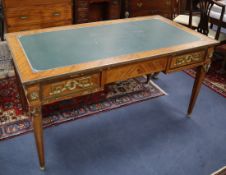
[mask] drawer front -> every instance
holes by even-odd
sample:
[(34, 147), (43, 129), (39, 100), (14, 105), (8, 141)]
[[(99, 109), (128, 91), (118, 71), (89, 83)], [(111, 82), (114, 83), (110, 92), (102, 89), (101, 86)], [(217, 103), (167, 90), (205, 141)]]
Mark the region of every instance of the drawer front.
[(42, 99), (45, 100), (43, 101), (48, 100), (48, 102), (58, 101), (64, 99), (66, 98), (64, 97), (72, 97), (84, 95), (91, 93), (96, 92), (100, 90), (100, 75), (98, 72), (97, 74), (89, 75), (81, 77), (73, 78), (65, 80), (55, 82), (46, 84), (44, 84), (41, 86), (42, 90)]
[(112, 0), (111, 2), (109, 14), (109, 18), (112, 19), (119, 19), (120, 18), (121, 6), (120, 0)]
[(205, 59), (205, 50), (201, 50), (203, 51), (198, 51), (193, 53), (189, 53), (185, 54), (172, 57), (172, 59), (170, 65), (170, 69), (173, 69), (183, 67), (190, 66), (188, 65), (199, 63), (204, 61)]
[(23, 31), (36, 29), (45, 28), (58, 26), (71, 25), (72, 23), (72, 21), (70, 20), (66, 21), (61, 21), (50, 23), (42, 23), (31, 25), (27, 24), (27, 25), (16, 26), (10, 27), (7, 28), (7, 32), (14, 32)]
[(133, 0), (129, 1), (129, 9), (132, 10), (163, 10), (170, 9), (172, 5), (172, 0), (156, 1), (158, 0)]
[(163, 16), (167, 18), (171, 18), (171, 13), (170, 11), (166, 12), (168, 11), (154, 10), (138, 10), (134, 11), (130, 11), (130, 17), (144, 16), (155, 15), (159, 15)]
[(19, 9), (13, 8), (7, 9), (5, 12), (6, 20), (9, 27), (12, 26), (20, 26), (26, 24), (31, 24), (31, 25), (35, 23), (40, 23), (41, 19), (41, 8), (29, 7), (25, 7), (27, 8), (17, 8)]
[(117, 81), (125, 80), (131, 78), (140, 76), (156, 72), (164, 71), (166, 68), (167, 62), (167, 58), (160, 58), (162, 59), (157, 59), (149, 61), (145, 61), (140, 63), (135, 63), (127, 65), (114, 68), (110, 69), (106, 71), (106, 83), (109, 83)]
[(72, 11), (71, 4), (57, 4), (59, 5), (54, 5), (48, 6), (50, 5), (36, 7), (32, 7), (20, 8), (14, 9), (16, 8), (7, 9), (6, 14), (6, 18), (8, 26), (20, 26), (28, 24), (30, 25), (40, 23), (49, 23), (59, 21), (68, 20), (72, 19)]
[(6, 8), (11, 8), (15, 7), (15, 8), (28, 6), (39, 5), (55, 4), (58, 3), (70, 3), (73, 1), (71, 0), (2, 0), (5, 7)]
[(42, 9), (41, 18), (42, 18), (41, 22), (43, 23), (59, 21), (69, 20), (71, 19), (72, 21), (72, 5), (70, 4), (58, 4), (60, 5), (56, 5), (46, 6), (46, 7)]

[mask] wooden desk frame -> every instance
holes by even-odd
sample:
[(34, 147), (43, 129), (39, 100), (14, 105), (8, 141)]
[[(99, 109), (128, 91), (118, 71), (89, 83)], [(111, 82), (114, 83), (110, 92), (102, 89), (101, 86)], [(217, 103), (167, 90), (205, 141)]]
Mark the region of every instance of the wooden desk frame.
[[(90, 23), (70, 26), (52, 28), (7, 34), (6, 36), (13, 58), (19, 82), (21, 95), (23, 96), (22, 101), (25, 108), (27, 105), (33, 120), (34, 133), (39, 159), (40, 167), (44, 170), (45, 165), (43, 139), (42, 116), (42, 105), (75, 97), (96, 92), (103, 90), (105, 85), (112, 82), (157, 72), (169, 73), (197, 67), (198, 70), (193, 88), (190, 102), (188, 110), (188, 114), (191, 114), (203, 80), (210, 64), (214, 47), (218, 42), (178, 24), (159, 16), (153, 16), (151, 17), (145, 17), (125, 19), (110, 21)], [(192, 34), (200, 38), (199, 41), (181, 45), (142, 52), (99, 60), (59, 68), (55, 69), (38, 72), (33, 72), (24, 53), (18, 40), (18, 37), (22, 36), (35, 34), (39, 33), (80, 28), (85, 27), (96, 26), (143, 20), (146, 19), (158, 19)]]

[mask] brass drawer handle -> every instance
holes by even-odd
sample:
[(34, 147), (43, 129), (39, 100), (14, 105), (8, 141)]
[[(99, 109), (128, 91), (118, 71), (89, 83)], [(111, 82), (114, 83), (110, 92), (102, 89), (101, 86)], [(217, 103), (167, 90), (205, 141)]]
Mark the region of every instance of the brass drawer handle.
[(117, 5), (119, 3), (117, 2), (119, 1), (115, 0), (113, 1), (113, 5)]
[(137, 5), (140, 9), (143, 5), (143, 3), (142, 2), (138, 2)]
[(61, 15), (60, 12), (55, 12), (51, 15), (56, 16), (60, 16)]
[(28, 19), (28, 16), (20, 16), (19, 18), (23, 20)]

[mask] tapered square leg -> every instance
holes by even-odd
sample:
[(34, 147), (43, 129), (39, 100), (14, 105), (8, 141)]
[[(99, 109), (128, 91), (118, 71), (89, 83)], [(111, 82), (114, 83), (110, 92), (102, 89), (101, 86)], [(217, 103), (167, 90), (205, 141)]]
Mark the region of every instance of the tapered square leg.
[(40, 169), (43, 170), (45, 169), (45, 163), (44, 152), (43, 135), (42, 118), (41, 106), (33, 106), (35, 107), (31, 107), (30, 109), (33, 120), (34, 135), (37, 149), (37, 151), (39, 159)]
[(198, 67), (198, 68), (195, 80), (193, 87), (192, 94), (190, 100), (190, 102), (187, 113), (188, 115), (189, 116), (190, 116), (192, 112), (196, 101), (202, 85), (202, 83), (207, 71), (207, 68), (206, 67), (207, 65), (204, 66), (202, 66)]

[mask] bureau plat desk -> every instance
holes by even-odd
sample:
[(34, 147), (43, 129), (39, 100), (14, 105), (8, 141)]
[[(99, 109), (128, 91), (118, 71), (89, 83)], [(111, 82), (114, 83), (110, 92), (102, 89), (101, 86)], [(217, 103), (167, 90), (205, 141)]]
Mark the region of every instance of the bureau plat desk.
[(156, 72), (161, 72), (168, 73), (196, 67), (198, 72), (196, 77), (188, 110), (188, 114), (191, 114), (204, 77), (210, 63), (214, 47), (218, 42), (160, 16), (134, 18), (92, 23), (45, 29), (7, 34), (7, 41), (12, 54), (21, 89), (20, 91), (22, 96), (24, 93), (23, 103), (27, 103), (28, 109), (33, 119), (34, 134), (36, 142), (41, 170), (45, 168), (42, 120), (42, 105), (75, 97), (97, 92), (103, 90), (106, 84), (113, 82)]

